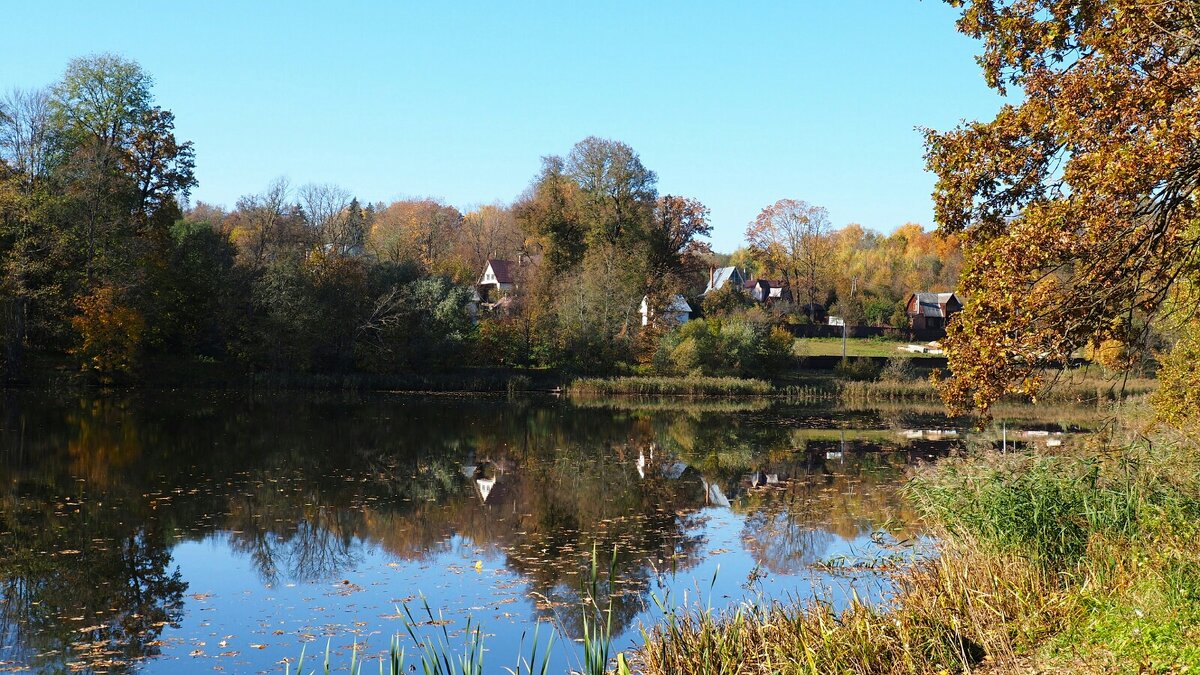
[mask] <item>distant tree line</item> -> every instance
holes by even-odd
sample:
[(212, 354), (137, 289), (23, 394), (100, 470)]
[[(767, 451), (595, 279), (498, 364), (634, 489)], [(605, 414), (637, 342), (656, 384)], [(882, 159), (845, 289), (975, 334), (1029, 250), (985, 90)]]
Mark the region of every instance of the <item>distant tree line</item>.
[[(913, 224), (885, 237), (854, 226), (831, 232), (824, 209), (786, 199), (766, 208), (747, 232), (749, 247), (720, 257), (703, 241), (711, 232), (708, 208), (694, 198), (658, 194), (657, 177), (626, 143), (589, 136), (561, 156), (550, 156), (515, 203), (484, 205), (466, 213), (431, 197), (363, 204), (351, 192), (332, 184), (292, 186), (282, 179), (239, 199), (232, 209), (187, 200), (196, 183), (193, 145), (175, 136), (173, 115), (154, 101), (151, 76), (125, 57), (103, 54), (71, 60), (59, 81), (41, 90), (15, 90), (0, 98), (0, 276), (4, 374), (9, 380), (23, 377), (31, 359), (83, 369), (103, 380), (133, 380), (154, 364), (215, 364), (247, 372), (412, 372), (480, 364), (602, 372), (639, 367), (678, 371), (758, 372), (779, 361), (783, 340), (771, 327), (802, 315), (793, 308), (802, 302), (832, 303), (863, 321), (889, 322), (907, 291), (952, 287), (958, 271), (958, 242), (934, 238)], [(795, 299), (765, 310), (742, 299), (700, 301), (711, 267), (727, 263), (784, 280)], [(660, 320), (644, 325), (639, 309), (644, 298), (652, 316), (664, 312), (678, 294), (690, 299), (698, 316), (725, 323), (681, 334)], [(506, 260), (514, 281), (500, 298), (477, 286), (488, 260)], [(721, 353), (691, 354), (696, 345)]]

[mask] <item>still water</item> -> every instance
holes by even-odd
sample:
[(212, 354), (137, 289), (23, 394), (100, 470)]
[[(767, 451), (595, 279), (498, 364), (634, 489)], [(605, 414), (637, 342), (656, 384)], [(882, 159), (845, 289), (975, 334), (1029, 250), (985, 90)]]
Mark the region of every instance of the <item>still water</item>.
[[(579, 667), (582, 590), (590, 578), (594, 549), (606, 568), (615, 548), (614, 577), (604, 585), (605, 606), (611, 597), (616, 649), (630, 648), (664, 605), (728, 606), (747, 599), (817, 598), (840, 605), (853, 593), (878, 600), (888, 589), (871, 564), (912, 550), (906, 543), (923, 541), (920, 524), (898, 492), (912, 466), (970, 443), (992, 443), (996, 433), (971, 434), (966, 420), (948, 420), (933, 410), (836, 410), (775, 402), (574, 404), (559, 399), (144, 392), (136, 395), (84, 398), (9, 392), (3, 400), (0, 434), (0, 671), (71, 672), (280, 672), (305, 649), (310, 656), (330, 650), (344, 667), (354, 644), (367, 657), (386, 651), (391, 636), (401, 632), (411, 660), (416, 650), (404, 627), (406, 606), (421, 623), (418, 634), (459, 636), (468, 618), (483, 628), (488, 672), (500, 672), (527, 651), (536, 625), (543, 640), (555, 630), (554, 671)], [(1064, 426), (1016, 422), (1004, 432), (1015, 442), (1060, 443)]]

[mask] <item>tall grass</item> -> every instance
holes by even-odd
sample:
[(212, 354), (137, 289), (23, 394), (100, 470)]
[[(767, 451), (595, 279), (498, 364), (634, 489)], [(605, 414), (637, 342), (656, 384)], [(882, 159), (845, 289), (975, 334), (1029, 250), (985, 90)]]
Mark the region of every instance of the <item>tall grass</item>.
[(1025, 554), (1040, 563), (1060, 570), (1078, 561), (1086, 553), (1090, 539), (1097, 536), (1136, 541), (1157, 537), (1163, 525), (1200, 517), (1200, 504), (1194, 499), (1199, 493), (1195, 475), (1167, 475), (1162, 471), (1163, 456), (1132, 449), (1120, 453), (1079, 456), (1007, 455), (991, 453), (979, 458), (946, 460), (935, 470), (921, 472), (906, 488), (908, 495), (924, 513), (954, 533), (969, 534), (984, 543)]
[(1096, 442), (1063, 455), (985, 453), (948, 460), (919, 471), (905, 492), (942, 534), (937, 557), (894, 574), (895, 593), (885, 606), (870, 606), (855, 599), (841, 612), (822, 602), (750, 604), (722, 613), (682, 609), (647, 631), (645, 645), (638, 655), (646, 673), (887, 673), (970, 672), (985, 662), (987, 672), (1192, 672), (1200, 667), (1200, 555), (1195, 542), (1200, 532), (1200, 455), (1192, 444), (1176, 438), (1159, 438), (1113, 444)]
[[(1012, 394), (1003, 398), (1005, 402), (1026, 404), (1032, 402), (1067, 404), (1100, 404), (1119, 401), (1143, 395), (1155, 389), (1157, 381), (1147, 378), (1134, 378), (1123, 382), (1091, 376), (1081, 377), (1066, 378), (1036, 396)], [(837, 383), (839, 397), (844, 403), (861, 405), (870, 403), (911, 401), (916, 402), (940, 400), (937, 389), (925, 378), (907, 380), (885, 379), (876, 381), (846, 380)]]
[(568, 388), (568, 393), (573, 396), (635, 395), (739, 396), (744, 395), (768, 395), (774, 392), (772, 385), (764, 380), (730, 377), (617, 377), (613, 378), (583, 378), (573, 381)]
[[(805, 603), (751, 603), (723, 612), (677, 610), (647, 632), (644, 648), (637, 655), (644, 673), (658, 674), (829, 673), (875, 674), (880, 673), (967, 672), (987, 654), (1013, 654), (1015, 641), (1008, 630), (1030, 613), (1045, 613), (1055, 602), (1045, 575), (1018, 558), (984, 558), (968, 546), (943, 550), (944, 556), (897, 577), (898, 587), (890, 607), (876, 607), (855, 597), (840, 612), (827, 602), (815, 600)], [(986, 582), (977, 584), (976, 574)]]
[(772, 399), (764, 397), (752, 397), (736, 398), (692, 397), (682, 400), (678, 397), (644, 396), (581, 396), (571, 399), (572, 405), (579, 408), (595, 408), (639, 412), (656, 412), (665, 411), (690, 415), (713, 413), (727, 414), (757, 412), (767, 409), (772, 404)]

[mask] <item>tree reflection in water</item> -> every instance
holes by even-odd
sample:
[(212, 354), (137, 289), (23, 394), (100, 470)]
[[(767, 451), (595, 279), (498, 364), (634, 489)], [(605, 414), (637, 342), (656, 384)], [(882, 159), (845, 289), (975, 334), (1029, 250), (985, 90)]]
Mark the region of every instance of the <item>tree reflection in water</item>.
[(0, 659), (47, 670), (130, 662), (158, 653), (162, 630), (181, 618), (187, 586), (171, 563), (171, 545), (217, 537), (254, 564), (262, 583), (321, 582), (341, 578), (360, 564), (364, 543), (403, 561), (425, 560), (461, 540), (498, 559), (526, 582), (537, 616), (555, 616), (571, 638), (582, 634), (578, 606), (595, 547), (605, 557), (616, 548), (615, 576), (601, 580), (603, 606), (611, 597), (617, 633), (629, 627), (666, 571), (686, 571), (705, 556), (704, 508), (727, 505), (745, 516), (742, 540), (750, 553), (765, 569), (789, 574), (821, 558), (832, 539), (856, 537), (886, 518), (902, 524), (911, 518), (891, 489), (907, 460), (901, 453), (830, 467), (817, 447), (801, 447), (789, 424), (765, 423), (750, 413), (578, 408), (556, 401), (523, 402), (372, 397), (180, 393), (68, 402), (26, 393), (5, 399), (0, 454)]

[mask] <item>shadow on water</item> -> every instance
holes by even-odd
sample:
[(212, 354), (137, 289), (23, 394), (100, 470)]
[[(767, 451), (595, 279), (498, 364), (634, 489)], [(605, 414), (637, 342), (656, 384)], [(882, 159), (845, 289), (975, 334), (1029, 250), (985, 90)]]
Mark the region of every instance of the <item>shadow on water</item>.
[[(780, 595), (812, 586), (812, 564), (866, 545), (881, 526), (898, 539), (920, 535), (915, 516), (896, 492), (908, 466), (963, 445), (958, 422), (901, 411), (844, 411), (760, 403), (690, 410), (660, 404), (576, 406), (552, 399), (527, 400), (148, 392), (123, 397), (58, 399), (31, 393), (10, 393), (4, 398), (0, 434), (0, 668), (129, 670), (145, 658), (231, 658), (230, 667), (272, 670), (280, 659), (297, 655), (297, 641), (343, 633), (304, 629), (306, 603), (320, 589), (328, 606), (359, 593), (375, 635), (399, 631), (394, 604), (423, 594), (501, 616), (492, 650), (504, 654), (535, 621), (551, 619), (572, 639), (582, 633), (578, 606), (594, 548), (617, 551), (614, 576), (605, 585), (613, 600), (615, 634), (630, 635), (647, 611), (649, 593), (684, 588), (713, 575), (719, 561), (730, 574), (714, 592), (732, 599), (748, 570), (763, 570), (779, 578), (768, 592)], [(286, 625), (262, 634), (273, 638), (221, 653), (236, 627)], [(248, 590), (238, 603), (213, 596), (213, 567)], [(469, 574), (471, 562), (497, 569), (491, 576)]]

